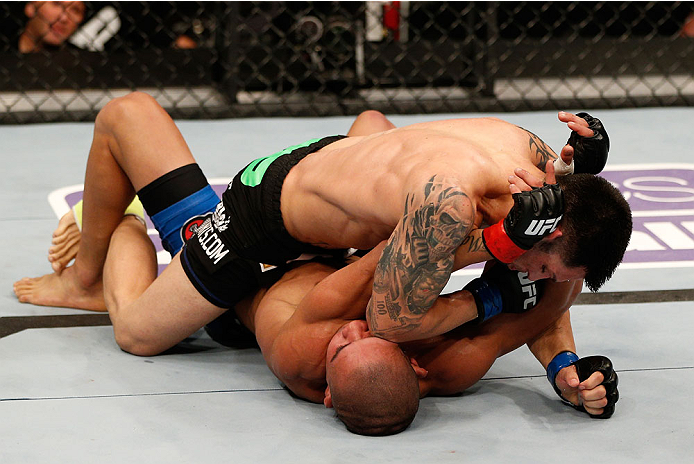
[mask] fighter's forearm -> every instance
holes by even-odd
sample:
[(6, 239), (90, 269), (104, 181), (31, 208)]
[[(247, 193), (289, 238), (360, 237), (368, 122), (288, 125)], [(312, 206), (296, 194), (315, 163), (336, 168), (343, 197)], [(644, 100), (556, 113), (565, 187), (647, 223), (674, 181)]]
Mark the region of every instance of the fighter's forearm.
[(385, 249), (376, 270), (372, 295), (366, 310), (366, 318), (372, 334), (392, 341), (399, 342), (432, 336), (427, 329), (424, 333), (422, 325), (426, 319), (428, 325), (436, 325), (436, 321), (430, 321), (429, 311), (444, 287), (450, 275), (453, 260), (452, 255), (438, 263), (421, 263), (417, 266), (408, 267), (407, 260), (394, 251), (390, 244)]
[(556, 354), (560, 352), (569, 350), (575, 352), (576, 348), (570, 321), (570, 316), (569, 311), (567, 311), (538, 338), (528, 343), (528, 347), (545, 369), (549, 363)]
[(477, 318), (478, 314), (477, 306), (473, 296), (468, 290), (462, 290), (439, 297), (423, 317), (414, 322), (411, 320), (401, 326), (392, 326), (379, 332), (378, 336), (399, 342), (404, 342), (433, 337), (450, 331)]
[[(423, 320), (432, 318), (428, 312), (445, 286), (453, 269), (455, 251), (469, 234), (474, 222), (474, 210), (468, 196), (452, 181), (444, 176), (435, 175), (423, 186), (422, 191), (408, 194), (403, 217), (391, 236), (381, 256), (375, 272), (373, 293), (367, 309), (366, 317), (373, 334), (394, 341), (402, 341), (404, 336), (410, 339), (428, 336), (420, 332)], [(432, 321), (431, 326), (435, 326), (437, 321)]]
[(491, 260), (493, 257), (486, 248), (482, 237), (483, 229), (474, 229), (465, 237), (461, 245), (456, 249), (454, 259), (453, 271), (457, 271), (470, 265)]
[(567, 350), (575, 352), (576, 350), (568, 307), (572, 304), (582, 288), (582, 282), (577, 280), (570, 294), (566, 296), (566, 301), (563, 302), (562, 306), (567, 308), (560, 317), (551, 324), (541, 333), (527, 342), (528, 347), (539, 362), (546, 368), (549, 363), (556, 354)]

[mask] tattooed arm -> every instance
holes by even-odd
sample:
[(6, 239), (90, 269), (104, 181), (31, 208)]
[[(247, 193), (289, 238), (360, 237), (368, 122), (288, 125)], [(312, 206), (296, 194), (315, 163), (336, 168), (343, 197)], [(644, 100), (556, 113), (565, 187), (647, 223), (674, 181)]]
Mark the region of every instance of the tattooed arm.
[(454, 258), (453, 271), (456, 271), (472, 264), (483, 262), (493, 259), (493, 256), (490, 254), (485, 245), (482, 237), (483, 229), (474, 229), (464, 238), (462, 243), (455, 252)]
[(366, 317), (373, 335), (397, 342), (422, 338), (442, 333), (441, 327), (455, 327), (470, 319), (468, 314), (463, 317), (453, 311), (429, 311), (447, 282), (454, 267), (456, 251), (469, 235), (473, 227), (475, 211), (471, 200), (455, 182), (442, 175), (434, 175), (420, 191), (412, 191), (407, 196), (403, 216), (387, 243), (376, 268), (372, 297), (367, 307)]

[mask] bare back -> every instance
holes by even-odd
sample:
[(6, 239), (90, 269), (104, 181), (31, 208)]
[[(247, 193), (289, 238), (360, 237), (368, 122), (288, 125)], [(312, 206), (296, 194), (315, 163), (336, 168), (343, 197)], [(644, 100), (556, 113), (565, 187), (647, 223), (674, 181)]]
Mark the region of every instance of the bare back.
[(506, 215), (511, 205), (507, 179), (517, 166), (539, 175), (538, 166), (557, 156), (540, 139), (522, 128), (495, 118), (475, 119), (457, 119), (416, 124), (364, 137), (351, 137), (334, 143), (307, 157), (291, 170), (284, 183), (282, 194), (282, 212), (288, 231), (300, 241), (331, 247), (349, 247), (368, 248), (389, 237), (403, 214), (407, 193), (420, 188), (435, 175), (447, 175), (465, 192), (477, 213), (475, 224), (496, 222)]

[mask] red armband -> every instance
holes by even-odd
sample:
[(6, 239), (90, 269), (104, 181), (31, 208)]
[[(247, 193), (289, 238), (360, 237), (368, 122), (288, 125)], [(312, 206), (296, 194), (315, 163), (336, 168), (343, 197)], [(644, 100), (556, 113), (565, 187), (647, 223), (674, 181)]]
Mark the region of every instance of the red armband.
[(527, 251), (521, 248), (514, 243), (503, 228), (503, 220), (497, 223), (484, 229), (482, 234), (484, 243), (487, 249), (492, 256), (499, 261), (507, 264), (511, 263)]

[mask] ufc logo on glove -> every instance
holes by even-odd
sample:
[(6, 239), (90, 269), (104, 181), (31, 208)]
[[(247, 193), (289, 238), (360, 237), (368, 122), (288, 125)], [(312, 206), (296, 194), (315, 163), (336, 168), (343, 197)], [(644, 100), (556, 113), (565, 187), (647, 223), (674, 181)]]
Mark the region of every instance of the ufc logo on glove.
[(530, 236), (543, 236), (553, 232), (556, 228), (558, 224), (563, 216), (556, 217), (558, 218), (534, 220), (529, 224), (527, 229), (525, 230), (524, 234)]

